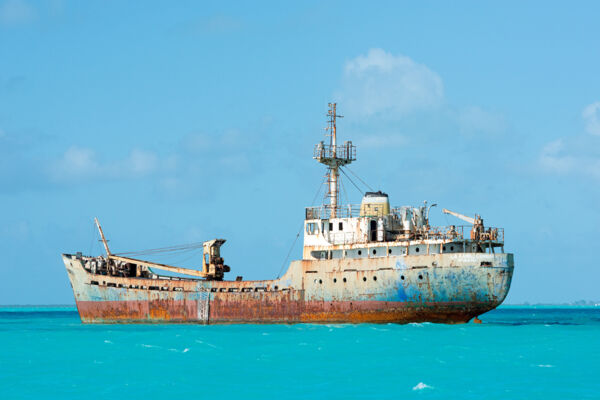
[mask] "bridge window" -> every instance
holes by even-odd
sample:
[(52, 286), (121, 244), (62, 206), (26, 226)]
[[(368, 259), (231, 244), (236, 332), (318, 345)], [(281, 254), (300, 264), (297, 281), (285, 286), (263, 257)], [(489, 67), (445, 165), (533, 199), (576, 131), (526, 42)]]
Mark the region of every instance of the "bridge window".
[(338, 227), (339, 227), (339, 231), (343, 231), (343, 222), (339, 222)]
[(307, 234), (312, 235), (318, 233), (318, 225), (315, 223), (307, 223), (306, 226), (306, 230)]

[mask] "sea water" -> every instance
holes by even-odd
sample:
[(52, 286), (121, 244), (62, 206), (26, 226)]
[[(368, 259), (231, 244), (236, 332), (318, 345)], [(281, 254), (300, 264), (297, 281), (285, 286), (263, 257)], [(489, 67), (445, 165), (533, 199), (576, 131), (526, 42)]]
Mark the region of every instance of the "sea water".
[(83, 325), (74, 308), (0, 308), (0, 399), (196, 399), (201, 398), (236, 399), (400, 399), (404, 398), (439, 399), (573, 399), (600, 398), (600, 308), (507, 307), (482, 315), (483, 324), (443, 325), (430, 323), (398, 325), (353, 324), (235, 325), (208, 326), (194, 325)]

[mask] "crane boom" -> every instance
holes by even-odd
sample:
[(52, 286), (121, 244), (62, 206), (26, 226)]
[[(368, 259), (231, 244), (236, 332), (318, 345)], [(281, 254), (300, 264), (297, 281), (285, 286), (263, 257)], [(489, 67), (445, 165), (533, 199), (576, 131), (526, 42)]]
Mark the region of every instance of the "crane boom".
[(448, 210), (444, 208), (442, 211), (443, 211), (443, 213), (452, 215), (462, 220), (471, 224), (475, 225), (476, 221), (475, 219), (458, 213)]
[(131, 263), (140, 266), (150, 268), (154, 268), (185, 275), (200, 277), (206, 278), (209, 275), (201, 271), (187, 268), (178, 267), (157, 263), (136, 259), (126, 257), (111, 255), (107, 257), (113, 260), (122, 261), (120, 262)]
[(102, 229), (99, 222), (97, 218), (94, 218), (95, 223), (99, 231), (107, 256), (111, 256), (111, 252), (110, 251), (106, 240)]
[(136, 265), (137, 270), (136, 277), (139, 273), (139, 267), (152, 268), (159, 269), (171, 272), (190, 276), (194, 276), (209, 279), (222, 280), (225, 272), (230, 272), (230, 267), (224, 264), (220, 254), (220, 247), (225, 243), (225, 239), (215, 239), (203, 243), (202, 271), (186, 268), (172, 266), (154, 262), (130, 258), (112, 254), (109, 249), (107, 241), (104, 235), (103, 231), (97, 218), (93, 218), (100, 234), (106, 253), (106, 259), (110, 261), (123, 263)]

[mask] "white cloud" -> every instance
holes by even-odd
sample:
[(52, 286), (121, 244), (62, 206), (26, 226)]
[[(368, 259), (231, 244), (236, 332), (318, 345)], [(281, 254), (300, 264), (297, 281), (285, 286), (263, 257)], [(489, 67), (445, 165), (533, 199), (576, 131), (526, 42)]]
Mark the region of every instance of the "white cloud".
[[(587, 153), (581, 149), (576, 148), (582, 145), (582, 143), (567, 142), (561, 138), (545, 145), (542, 149), (539, 159), (539, 164), (542, 169), (547, 172), (559, 175), (578, 175), (591, 177), (596, 179), (600, 179), (600, 157), (592, 153)], [(587, 143), (591, 146), (596, 144)]]
[(582, 112), (582, 116), (585, 124), (585, 128), (587, 132), (593, 135), (600, 135), (600, 102), (595, 102), (587, 106), (586, 106)]
[(590, 177), (596, 179), (600, 179), (600, 102), (595, 102), (585, 107), (582, 112), (582, 117), (585, 124), (585, 130), (587, 134), (576, 135), (556, 140), (546, 144), (542, 149), (538, 161), (539, 165), (544, 171), (560, 175), (577, 175)]
[(401, 54), (395, 55), (376, 48), (368, 51), (367, 55), (361, 55), (347, 62), (345, 66), (341, 89), (336, 96), (344, 104), (344, 108), (353, 115), (359, 116), (368, 116), (384, 113), (390, 113), (400, 115), (423, 109), (428, 109), (438, 106), (443, 100), (443, 86), (442, 79), (434, 72), (424, 65), (417, 63), (410, 58)]
[(16, 25), (31, 22), (35, 17), (35, 10), (28, 3), (23, 0), (5, 0), (0, 6), (0, 24), (5, 25)]
[(133, 149), (128, 156), (119, 160), (106, 160), (99, 158), (92, 149), (74, 146), (71, 146), (62, 156), (62, 157), (50, 165), (49, 170), (50, 177), (55, 181), (62, 182), (79, 182), (89, 180), (116, 179), (130, 179), (143, 177), (151, 174), (157, 170), (159, 166), (159, 158), (153, 153), (138, 149)]
[(28, 221), (20, 220), (21, 221), (16, 221), (4, 223), (2, 229), (2, 234), (7, 237), (11, 239), (23, 240), (28, 238), (30, 234), (31, 230)]

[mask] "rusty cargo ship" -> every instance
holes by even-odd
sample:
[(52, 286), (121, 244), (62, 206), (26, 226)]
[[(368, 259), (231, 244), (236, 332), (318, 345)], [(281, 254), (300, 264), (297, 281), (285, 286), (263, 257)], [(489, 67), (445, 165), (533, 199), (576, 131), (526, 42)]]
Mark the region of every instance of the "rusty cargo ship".
[(203, 250), (202, 269), (183, 268), (111, 253), (100, 224), (95, 220), (107, 255), (94, 257), (78, 254), (62, 254), (82, 322), (87, 323), (191, 323), (208, 324), (231, 323), (398, 323), (421, 322), (464, 323), (498, 306), (508, 294), (514, 267), (513, 254), (504, 252), (504, 231), (500, 228), (485, 228), (479, 215), (472, 218), (447, 210), (442, 211), (468, 222), (468, 226), (433, 227), (429, 223), (430, 206), (391, 208), (387, 194), (380, 191), (366, 192), (359, 205), (341, 205), (340, 200), (340, 175), (356, 157), (356, 147), (349, 141), (338, 146), (336, 128), (336, 104), (331, 103), (328, 112), (328, 144), (323, 141), (315, 146), (314, 158), (327, 167), (325, 199), (322, 206), (305, 209), (302, 259), (291, 262), (286, 272), (280, 278), (259, 281), (225, 280), (225, 273), (230, 270), (221, 257), (221, 247), (226, 240), (216, 239), (197, 245)]

